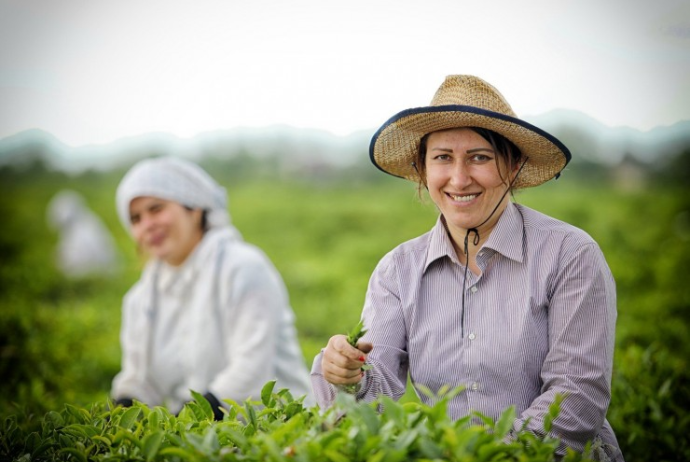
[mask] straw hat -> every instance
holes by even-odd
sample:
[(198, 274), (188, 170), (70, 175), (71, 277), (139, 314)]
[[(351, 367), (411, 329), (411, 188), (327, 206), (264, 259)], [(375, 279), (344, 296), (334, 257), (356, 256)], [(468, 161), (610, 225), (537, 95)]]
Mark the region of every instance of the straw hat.
[(417, 159), (421, 138), (428, 133), (451, 128), (468, 127), (486, 128), (502, 135), (514, 143), (528, 160), (514, 184), (514, 189), (536, 186), (558, 176), (571, 158), (570, 152), (558, 139), (542, 130), (518, 118), (502, 95), (492, 86), (478, 77), (467, 75), (449, 75), (432, 98), (430, 106), (408, 109), (397, 114), (387, 121), (373, 136), (370, 146), (370, 157), (373, 163), (384, 172), (416, 182), (420, 178), (412, 164)]

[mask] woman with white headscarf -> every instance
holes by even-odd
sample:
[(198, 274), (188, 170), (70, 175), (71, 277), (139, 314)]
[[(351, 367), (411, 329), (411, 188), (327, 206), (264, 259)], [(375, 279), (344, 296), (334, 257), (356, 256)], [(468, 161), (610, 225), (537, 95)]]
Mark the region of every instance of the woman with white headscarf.
[(99, 216), (90, 209), (82, 195), (75, 191), (69, 190), (61, 190), (50, 201), (47, 207), (47, 220), (50, 227), (59, 233), (59, 239), (56, 251), (56, 264), (59, 270), (67, 277), (76, 279), (95, 276), (114, 276), (120, 269), (120, 256), (114, 241), (108, 229)]
[(261, 250), (243, 241), (241, 235), (230, 223), (225, 189), (220, 186), (198, 165), (176, 158), (165, 157), (140, 161), (124, 176), (117, 190), (117, 208), (120, 219), (133, 237), (140, 250), (150, 257), (140, 279), (125, 296), (121, 331), (122, 369), (113, 381), (112, 395), (117, 404), (129, 405), (135, 399), (151, 406), (160, 405), (178, 413), (186, 402), (192, 399), (190, 389), (203, 394), (211, 402), (216, 419), (222, 419), (222, 399), (230, 399), (241, 402), (248, 398), (259, 399), (263, 384), (276, 379), (276, 388), (288, 388), (296, 398), (310, 392), (309, 378), (297, 338), (287, 292), (279, 273)]

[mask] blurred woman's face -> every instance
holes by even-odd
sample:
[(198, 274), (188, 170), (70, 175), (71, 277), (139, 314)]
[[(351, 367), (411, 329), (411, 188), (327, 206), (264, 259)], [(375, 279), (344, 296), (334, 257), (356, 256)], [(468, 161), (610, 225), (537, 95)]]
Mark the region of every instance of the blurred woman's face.
[[(508, 187), (504, 178), (508, 177), (505, 162), (502, 156), (495, 152), (491, 144), (475, 131), (467, 128), (458, 128), (431, 133), (428, 138), (425, 162), (426, 182), (430, 196), (445, 218), (451, 234), (455, 240), (464, 239), (467, 229), (477, 227), (489, 217), (489, 220), (478, 230), (483, 237), (488, 235), (508, 203), (508, 197), (502, 197)], [(498, 204), (498, 208), (492, 216), (491, 213)]]
[(134, 198), (130, 204), (130, 223), (133, 236), (140, 248), (152, 256), (160, 259), (173, 266), (179, 266), (185, 261), (203, 237), (201, 222), (202, 218), (202, 210), (198, 209), (190, 210), (176, 202), (148, 196)]

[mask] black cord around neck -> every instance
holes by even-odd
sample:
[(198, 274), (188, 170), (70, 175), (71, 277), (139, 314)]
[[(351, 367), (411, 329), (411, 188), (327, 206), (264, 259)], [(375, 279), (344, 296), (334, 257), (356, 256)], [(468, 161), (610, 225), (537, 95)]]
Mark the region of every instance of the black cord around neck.
[(473, 244), (476, 247), (480, 241), (480, 236), (478, 228), (487, 223), (497, 210), (507, 194), (512, 190), (512, 187), (529, 158), (526, 158), (521, 165), (516, 174), (509, 184), (502, 196), (488, 217), (481, 223), (475, 227), (467, 229), (464, 240), (465, 266), (462, 289), (461, 322), (461, 338), (464, 338), (465, 301), (466, 286), (469, 266), (469, 249), (468, 243), (470, 233), (474, 233)]

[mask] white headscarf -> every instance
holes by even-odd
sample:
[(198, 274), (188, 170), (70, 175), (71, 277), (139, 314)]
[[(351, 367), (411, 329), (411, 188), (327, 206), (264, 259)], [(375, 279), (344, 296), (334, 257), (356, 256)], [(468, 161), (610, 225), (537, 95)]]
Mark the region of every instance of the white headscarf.
[(239, 238), (239, 233), (230, 224), (226, 189), (222, 187), (199, 166), (189, 161), (172, 157), (162, 157), (142, 160), (136, 164), (125, 174), (118, 187), (116, 195), (116, 204), (119, 217), (126, 230), (131, 231), (129, 209), (131, 201), (138, 197), (147, 196), (174, 201), (184, 206), (196, 209), (203, 209), (207, 211), (207, 223), (210, 229), (224, 227), (230, 228)]
[(57, 231), (68, 227), (88, 212), (85, 202), (82, 196), (76, 192), (71, 190), (62, 190), (55, 195), (50, 201), (47, 208), (47, 220), (50, 226)]

